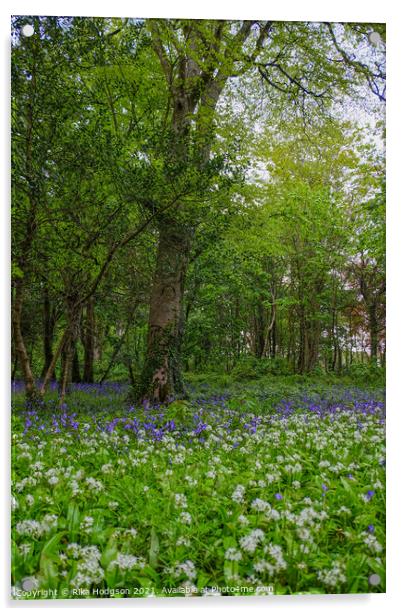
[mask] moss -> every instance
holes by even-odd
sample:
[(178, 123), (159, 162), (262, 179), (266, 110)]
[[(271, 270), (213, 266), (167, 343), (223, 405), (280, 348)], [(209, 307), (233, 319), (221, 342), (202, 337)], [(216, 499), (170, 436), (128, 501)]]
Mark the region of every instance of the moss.
[[(137, 383), (133, 387), (129, 397), (131, 401), (140, 402), (146, 399), (152, 402), (165, 402), (174, 397), (184, 397), (185, 393), (183, 380), (181, 375), (180, 356), (178, 348), (179, 344), (179, 339), (177, 333), (173, 332), (174, 325), (172, 324), (167, 328), (154, 335), (152, 347), (148, 352), (141, 375)], [(155, 381), (155, 376), (158, 371), (165, 371), (166, 382)], [(158, 388), (159, 392), (155, 392)]]

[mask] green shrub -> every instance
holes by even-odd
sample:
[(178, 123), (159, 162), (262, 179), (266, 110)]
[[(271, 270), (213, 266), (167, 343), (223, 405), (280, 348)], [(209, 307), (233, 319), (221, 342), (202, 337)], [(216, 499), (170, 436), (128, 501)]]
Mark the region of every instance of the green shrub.
[(368, 385), (376, 383), (379, 384), (383, 384), (385, 381), (385, 368), (380, 366), (376, 366), (373, 362), (364, 364), (360, 363), (352, 364), (345, 373), (348, 376), (354, 380), (364, 383)]
[(253, 357), (247, 357), (241, 359), (232, 370), (231, 375), (235, 380), (251, 380), (260, 378), (266, 375), (285, 376), (292, 374), (292, 370), (288, 362), (285, 358), (266, 358), (260, 359)]

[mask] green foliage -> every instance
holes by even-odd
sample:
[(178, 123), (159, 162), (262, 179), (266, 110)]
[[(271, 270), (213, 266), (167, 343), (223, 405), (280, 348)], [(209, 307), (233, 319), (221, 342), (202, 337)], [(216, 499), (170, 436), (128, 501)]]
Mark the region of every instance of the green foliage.
[(385, 370), (384, 368), (374, 364), (373, 362), (370, 362), (366, 364), (352, 364), (346, 371), (346, 375), (348, 375), (354, 382), (363, 384), (364, 385), (374, 385), (376, 384), (381, 385), (385, 385)]
[[(370, 70), (382, 66), (384, 48), (367, 45), (365, 24), (358, 26), (301, 23), (164, 20), (17, 16), (12, 19), (12, 280), (23, 285), (21, 329), (34, 377), (41, 377), (69, 321), (72, 305), (79, 304), (78, 336), (74, 343), (76, 363), (81, 372), (88, 352), (87, 298), (94, 300), (93, 349), (95, 379), (130, 380), (141, 396), (150, 387), (155, 367), (150, 357), (160, 362), (160, 348), (147, 353), (149, 307), (158, 255), (159, 228), (174, 223), (188, 231), (190, 247), (188, 270), (183, 278), (181, 334), (166, 345), (173, 356), (179, 390), (181, 362), (187, 371), (205, 373), (220, 371), (243, 380), (292, 372), (343, 371), (355, 363), (366, 363), (369, 350), (385, 363), (385, 195), (382, 108), (368, 97), (364, 121), (348, 118), (348, 110), (365, 91)], [(332, 61), (351, 44), (363, 54), (360, 63)], [(29, 39), (21, 35), (21, 26), (31, 19), (36, 33)], [(22, 369), (13, 346), (13, 377), (22, 378)], [(55, 374), (60, 380), (63, 363), (59, 360)], [(183, 100), (188, 111), (180, 113)]]
[(288, 363), (284, 358), (260, 359), (249, 357), (238, 361), (230, 374), (234, 380), (246, 381), (259, 378), (267, 375), (284, 376), (293, 373)]

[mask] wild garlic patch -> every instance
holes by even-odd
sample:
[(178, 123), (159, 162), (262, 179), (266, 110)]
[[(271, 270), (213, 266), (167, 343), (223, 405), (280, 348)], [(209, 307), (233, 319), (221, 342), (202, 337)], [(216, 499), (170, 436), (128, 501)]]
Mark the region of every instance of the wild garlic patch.
[(26, 578), (32, 579), (32, 587), (70, 593), (72, 589), (108, 593), (119, 588), (142, 588), (145, 595), (169, 595), (168, 589), (188, 584), (190, 594), (209, 595), (211, 588), (220, 588), (219, 594), (241, 594), (237, 587), (258, 588), (273, 587), (274, 593), (383, 591), (385, 558), (385, 414), (382, 399), (360, 392), (360, 399), (350, 400), (350, 395), (339, 394), (336, 403), (326, 400), (296, 400), (269, 405), (262, 397), (259, 410), (245, 400), (240, 407), (227, 396), (216, 396), (202, 402), (203, 430), (199, 429), (200, 402), (194, 401), (185, 422), (173, 424), (164, 417), (169, 408), (125, 409), (122, 399), (102, 414), (87, 412), (81, 403), (80, 417), (66, 407), (63, 411), (16, 406), (13, 415), (13, 467), (12, 498), (13, 586), (16, 597)]

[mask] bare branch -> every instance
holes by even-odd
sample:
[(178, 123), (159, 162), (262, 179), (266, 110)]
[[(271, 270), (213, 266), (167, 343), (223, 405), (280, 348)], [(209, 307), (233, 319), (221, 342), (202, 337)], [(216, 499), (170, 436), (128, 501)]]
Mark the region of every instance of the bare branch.
[(335, 48), (341, 56), (345, 64), (352, 67), (359, 73), (363, 75), (366, 79), (370, 89), (381, 101), (385, 101), (385, 86), (381, 93), (378, 86), (374, 81), (376, 77), (385, 80), (385, 74), (377, 67), (379, 73), (374, 74), (368, 66), (362, 62), (354, 59), (341, 47), (336, 38), (332, 25), (328, 21), (324, 24), (327, 26), (330, 36)]

